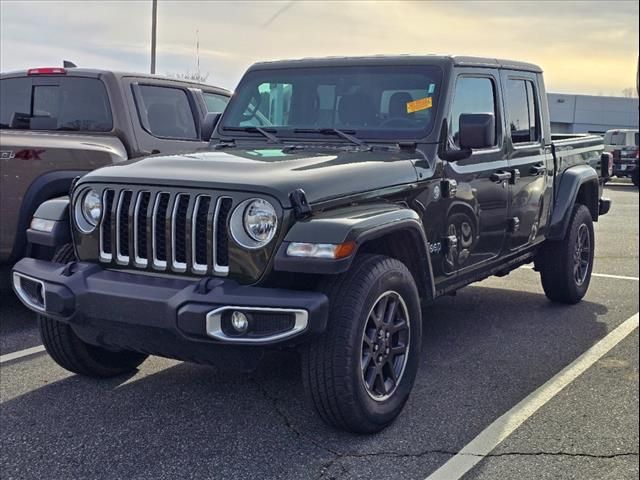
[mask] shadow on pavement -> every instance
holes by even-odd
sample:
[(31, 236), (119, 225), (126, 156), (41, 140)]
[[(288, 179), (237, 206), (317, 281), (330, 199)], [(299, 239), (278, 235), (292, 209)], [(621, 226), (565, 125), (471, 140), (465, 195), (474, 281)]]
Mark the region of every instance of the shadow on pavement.
[(402, 415), (390, 428), (374, 436), (356, 436), (333, 430), (322, 423), (307, 404), (299, 377), (298, 356), (286, 353), (269, 355), (258, 370), (248, 375), (183, 363), (137, 379), (118, 378), (100, 382), (75, 376), (44, 386), (2, 404), (2, 435), (0, 457), (5, 477), (40, 478), (313, 478), (332, 473), (349, 478), (404, 478), (412, 476), (399, 467), (417, 454), (423, 477), (448, 458), (444, 455), (428, 457), (428, 451), (457, 451), (500, 415), (551, 377), (606, 334), (606, 328), (597, 318), (607, 312), (605, 307), (587, 301), (572, 307), (552, 305), (542, 295), (483, 287), (467, 287), (453, 297), (444, 298), (426, 310), (422, 362), (414, 390)]

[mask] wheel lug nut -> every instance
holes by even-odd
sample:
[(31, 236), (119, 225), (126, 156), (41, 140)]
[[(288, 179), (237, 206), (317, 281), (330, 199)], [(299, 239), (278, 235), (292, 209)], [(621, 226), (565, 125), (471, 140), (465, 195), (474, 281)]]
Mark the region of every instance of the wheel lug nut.
[(383, 357), (381, 354), (378, 358), (378, 362), (382, 362), (383, 361)]
[(374, 344), (373, 349), (375, 351), (377, 351), (379, 347), (378, 348), (378, 344)]
[(389, 338), (390, 337), (390, 333), (388, 332), (386, 332), (386, 338)]
[(385, 350), (385, 354), (388, 355), (390, 351), (389, 347), (388, 346)]

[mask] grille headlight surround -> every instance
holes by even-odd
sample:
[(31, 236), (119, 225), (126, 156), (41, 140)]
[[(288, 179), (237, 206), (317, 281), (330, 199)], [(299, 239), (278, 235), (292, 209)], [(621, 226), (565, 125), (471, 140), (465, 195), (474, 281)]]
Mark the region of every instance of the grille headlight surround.
[(93, 189), (88, 189), (79, 196), (74, 208), (76, 224), (81, 231), (85, 233), (91, 233), (96, 227), (102, 217), (103, 209), (103, 203), (101, 195)]
[(231, 216), (230, 225), (230, 229), (231, 235), (236, 243), (247, 249), (257, 249), (262, 248), (271, 242), (275, 236), (278, 223), (276, 210), (272, 204), (266, 200), (261, 198), (251, 198), (240, 203), (234, 210)]

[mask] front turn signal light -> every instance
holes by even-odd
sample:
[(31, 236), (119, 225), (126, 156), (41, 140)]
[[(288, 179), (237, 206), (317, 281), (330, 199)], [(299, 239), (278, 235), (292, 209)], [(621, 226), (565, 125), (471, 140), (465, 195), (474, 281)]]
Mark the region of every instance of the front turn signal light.
[(355, 242), (352, 241), (339, 244), (312, 243), (294, 242), (290, 243), (287, 248), (287, 256), (294, 257), (314, 258), (333, 259), (340, 259), (350, 256), (355, 250)]

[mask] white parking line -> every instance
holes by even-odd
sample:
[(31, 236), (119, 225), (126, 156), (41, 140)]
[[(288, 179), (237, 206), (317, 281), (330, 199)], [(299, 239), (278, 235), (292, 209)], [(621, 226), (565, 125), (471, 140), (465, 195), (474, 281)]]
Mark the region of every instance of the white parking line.
[(20, 358), (36, 354), (45, 351), (45, 347), (43, 345), (39, 345), (34, 347), (7, 354), (0, 356), (0, 364), (14, 360)]
[[(626, 280), (636, 281), (640, 281), (639, 277), (626, 276), (618, 275), (607, 274), (595, 273), (590, 274), (594, 277), (607, 278)], [(524, 265), (519, 268), (529, 270), (533, 270), (533, 266), (531, 265)]]
[(640, 278), (636, 277), (617, 275), (592, 273), (592, 276), (597, 277), (607, 278), (618, 279), (626, 280), (639, 281), (640, 279)]
[(639, 314), (637, 313), (624, 322), (548, 381), (526, 397), (487, 427), (467, 445), (438, 469), (426, 478), (426, 480), (458, 480), (484, 458), (530, 417), (557, 394), (606, 354), (621, 341), (638, 328), (639, 320)]

